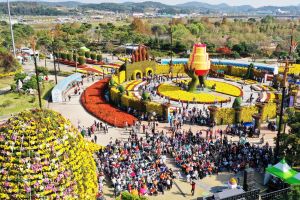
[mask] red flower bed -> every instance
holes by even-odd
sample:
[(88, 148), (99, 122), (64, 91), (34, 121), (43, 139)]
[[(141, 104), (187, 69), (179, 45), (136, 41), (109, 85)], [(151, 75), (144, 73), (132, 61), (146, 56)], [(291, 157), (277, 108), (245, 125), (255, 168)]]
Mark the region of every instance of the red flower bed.
[(112, 106), (105, 100), (104, 93), (108, 86), (109, 81), (109, 77), (94, 84), (88, 88), (86, 90), (82, 95), (80, 101), (81, 99), (81, 103), (87, 111), (96, 117), (105, 122), (111, 125), (122, 128), (125, 127), (125, 123), (127, 122), (130, 126), (134, 124), (135, 121), (137, 121), (137, 118)]

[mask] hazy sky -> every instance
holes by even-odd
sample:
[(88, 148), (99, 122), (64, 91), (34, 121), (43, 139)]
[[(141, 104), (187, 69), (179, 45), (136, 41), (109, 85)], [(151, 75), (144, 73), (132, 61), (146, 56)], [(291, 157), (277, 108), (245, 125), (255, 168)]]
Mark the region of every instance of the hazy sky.
[[(251, 5), (255, 7), (270, 5), (277, 6), (300, 5), (300, 0), (207, 0), (209, 1), (203, 0), (204, 1), (199, 0), (197, 1), (213, 4), (226, 3), (230, 5)], [(156, 1), (168, 4), (176, 4), (193, 1), (195, 0), (154, 0), (152, 1)], [(129, 0), (75, 0), (77, 1), (89, 3), (91, 2), (95, 3), (104, 2), (124, 2)], [(144, 0), (130, 0), (133, 2), (142, 2), (146, 0)], [(68, 1), (66, 0), (48, 0), (51, 1)], [(34, 1), (36, 0), (32, 0)]]

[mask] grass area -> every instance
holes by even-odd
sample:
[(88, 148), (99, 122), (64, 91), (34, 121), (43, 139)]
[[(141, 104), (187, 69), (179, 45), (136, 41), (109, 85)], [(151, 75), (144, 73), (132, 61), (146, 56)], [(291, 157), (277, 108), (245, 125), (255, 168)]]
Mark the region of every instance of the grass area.
[[(36, 108), (39, 106), (38, 97), (37, 95), (22, 94), (11, 92), (10, 93), (4, 94), (0, 96), (0, 116), (5, 115), (9, 115), (11, 114), (20, 112), (26, 109)], [(51, 91), (54, 86), (54, 84), (50, 82), (45, 82), (42, 87), (41, 89), (42, 95), (42, 104), (44, 108), (47, 104), (47, 100), (49, 96), (51, 93)]]
[(0, 78), (0, 89), (5, 88), (9, 86), (14, 83), (14, 77), (10, 76), (11, 77), (6, 77)]
[[(61, 71), (57, 71), (57, 76), (62, 76), (66, 77), (71, 75), (75, 73), (75, 72)], [(55, 74), (54, 70), (49, 70), (49, 74), (54, 75), (55, 75)]]

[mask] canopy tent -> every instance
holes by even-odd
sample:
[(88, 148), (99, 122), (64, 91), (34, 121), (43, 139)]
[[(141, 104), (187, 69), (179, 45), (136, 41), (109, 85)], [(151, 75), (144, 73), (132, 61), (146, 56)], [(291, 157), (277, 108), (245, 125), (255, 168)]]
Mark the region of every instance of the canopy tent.
[(78, 73), (76, 73), (67, 77), (60, 81), (59, 82), (53, 89), (51, 93), (52, 95), (52, 102), (63, 102), (64, 96), (66, 91), (68, 91), (73, 85), (76, 82), (82, 81), (82, 74)]
[(297, 174), (297, 171), (293, 170), (286, 162), (285, 159), (282, 159), (280, 162), (273, 166), (266, 168), (266, 171), (272, 175), (277, 177), (285, 181), (290, 178)]
[(300, 173), (297, 173), (296, 175), (286, 180), (286, 182), (292, 185), (300, 184)]

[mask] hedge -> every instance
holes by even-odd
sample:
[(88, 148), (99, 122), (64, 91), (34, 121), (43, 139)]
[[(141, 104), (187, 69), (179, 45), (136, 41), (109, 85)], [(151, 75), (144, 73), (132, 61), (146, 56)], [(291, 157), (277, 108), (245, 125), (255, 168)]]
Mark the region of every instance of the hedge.
[(222, 108), (218, 109), (216, 113), (216, 117), (215, 122), (216, 120), (217, 125), (226, 124), (234, 124), (235, 120), (235, 110), (232, 108)]
[(73, 55), (70, 53), (68, 53), (67, 56), (67, 58), (69, 61), (73, 61)]
[(120, 94), (119, 90), (115, 87), (112, 87), (110, 90), (110, 98), (113, 103), (118, 104), (120, 101)]
[(163, 116), (164, 112), (163, 110), (163, 106), (160, 103), (148, 101), (144, 104), (146, 105), (146, 110), (148, 113), (152, 113), (154, 112), (159, 116)]
[(90, 57), (92, 60), (96, 60), (96, 56), (97, 57), (95, 53), (91, 53), (90, 56)]
[(275, 103), (267, 103), (264, 108), (263, 114), (262, 116), (262, 120), (265, 121), (268, 119), (266, 118), (271, 119), (272, 119), (276, 117), (277, 104)]
[[(169, 74), (170, 70), (170, 66), (169, 65), (165, 65), (159, 64), (156, 67), (155, 74)], [(177, 74), (184, 73), (184, 65), (182, 64), (176, 64), (174, 65), (173, 66), (173, 74)]]
[(246, 122), (252, 122), (253, 120), (252, 115), (258, 113), (258, 108), (255, 106), (244, 106), (243, 108), (242, 106), (241, 115), (241, 121)]
[(86, 64), (85, 63), (85, 57), (81, 56), (79, 56), (78, 61), (80, 65)]
[(96, 60), (100, 62), (101, 60), (102, 62), (102, 55), (101, 54), (97, 54), (96, 59), (98, 59)]
[(85, 52), (85, 57), (88, 58), (90, 58), (91, 57), (91, 53), (88, 51)]

